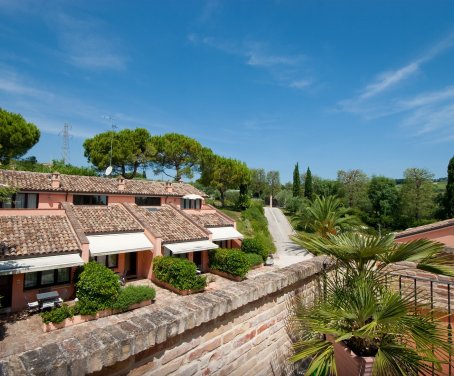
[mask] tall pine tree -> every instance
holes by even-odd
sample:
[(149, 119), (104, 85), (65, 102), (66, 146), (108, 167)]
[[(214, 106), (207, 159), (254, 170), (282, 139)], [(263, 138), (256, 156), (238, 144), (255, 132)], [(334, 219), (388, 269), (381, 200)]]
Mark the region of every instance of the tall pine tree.
[(298, 162), (297, 162), (294, 169), (293, 176), (293, 197), (299, 197), (301, 194), (301, 184), (299, 171), (299, 167)]
[(304, 196), (310, 200), (312, 200), (313, 196), (313, 188), (312, 177), (311, 172), (309, 166), (307, 169), (304, 185)]
[(447, 218), (453, 218), (454, 216), (454, 157), (452, 157), (448, 165), (448, 179), (446, 187), (445, 200), (445, 213)]

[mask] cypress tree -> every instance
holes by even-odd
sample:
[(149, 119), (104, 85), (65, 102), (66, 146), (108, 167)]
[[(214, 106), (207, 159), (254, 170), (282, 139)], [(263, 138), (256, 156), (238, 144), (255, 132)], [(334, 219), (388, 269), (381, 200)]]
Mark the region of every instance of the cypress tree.
[(452, 157), (448, 165), (448, 179), (446, 187), (445, 200), (445, 213), (447, 218), (453, 218), (454, 216), (454, 157)]
[(309, 166), (306, 173), (304, 188), (304, 191), (305, 197), (309, 199), (310, 200), (312, 200), (313, 194), (313, 190), (312, 177), (311, 172)]
[(293, 197), (299, 197), (301, 194), (301, 184), (299, 171), (299, 167), (298, 162), (297, 162), (294, 169), (293, 176)]

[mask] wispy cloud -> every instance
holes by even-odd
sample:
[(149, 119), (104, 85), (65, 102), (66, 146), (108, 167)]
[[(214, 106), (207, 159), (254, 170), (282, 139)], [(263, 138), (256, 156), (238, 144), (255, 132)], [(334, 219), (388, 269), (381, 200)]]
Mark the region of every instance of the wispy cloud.
[(36, 88), (34, 87), (32, 82), (26, 80), (19, 75), (13, 70), (3, 65), (0, 65), (0, 91), (4, 92), (10, 95), (23, 95), (36, 98), (47, 98), (51, 99), (54, 97), (53, 94), (45, 90)]
[(404, 130), (406, 135), (416, 137), (424, 136), (426, 140), (431, 139), (441, 143), (445, 140), (451, 140), (454, 135), (454, 86), (447, 86), (437, 90), (402, 96), (399, 92), (389, 93), (392, 89), (396, 90), (400, 84), (414, 76), (423, 69), (423, 65), (438, 57), (443, 53), (454, 46), (454, 33), (434, 45), (421, 56), (413, 61), (396, 70), (380, 73), (374, 81), (364, 87), (357, 96), (338, 102), (337, 111), (347, 112), (358, 115), (369, 120), (395, 115), (399, 115), (401, 119), (399, 123)]
[(71, 64), (78, 67), (88, 69), (101, 69), (122, 70), (126, 68), (127, 59), (122, 50), (121, 44), (115, 37), (104, 30), (102, 22), (96, 19), (77, 19), (61, 12), (56, 14), (49, 20), (55, 29), (64, 58)]
[(302, 54), (279, 54), (271, 51), (271, 49), (267, 44), (250, 40), (239, 42), (218, 39), (213, 37), (202, 36), (192, 33), (187, 36), (188, 41), (194, 45), (201, 45), (209, 47), (230, 55), (240, 57), (246, 65), (263, 69), (269, 73), (278, 84), (298, 89), (304, 89), (312, 83), (312, 79), (301, 80), (295, 78), (302, 75), (302, 63), (306, 60), (306, 56)]

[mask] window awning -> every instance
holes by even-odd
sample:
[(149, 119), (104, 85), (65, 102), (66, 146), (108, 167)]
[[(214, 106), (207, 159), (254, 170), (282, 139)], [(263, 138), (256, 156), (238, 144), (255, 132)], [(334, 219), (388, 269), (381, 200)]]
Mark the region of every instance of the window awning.
[(82, 265), (85, 264), (79, 254), (65, 254), (61, 255), (40, 257), (21, 259), (0, 261), (0, 275), (8, 275), (13, 274), (26, 273), (70, 267)]
[(212, 240), (214, 241), (218, 241), (234, 239), (242, 239), (245, 237), (233, 227), (231, 226), (227, 226), (229, 227), (220, 227), (208, 228), (209, 231), (213, 234), (212, 236)]
[(135, 233), (118, 233), (114, 234), (92, 235), (88, 236), (90, 253), (93, 256), (100, 256), (113, 254), (134, 252), (153, 249), (153, 245), (143, 232), (137, 232)]
[(181, 198), (186, 199), (194, 200), (199, 199), (203, 199), (203, 197), (199, 195), (195, 194), (188, 194), (184, 196)]
[(164, 247), (170, 251), (174, 254), (181, 254), (185, 253), (194, 252), (219, 248), (219, 246), (208, 240), (203, 241), (197, 241), (178, 243), (165, 244)]

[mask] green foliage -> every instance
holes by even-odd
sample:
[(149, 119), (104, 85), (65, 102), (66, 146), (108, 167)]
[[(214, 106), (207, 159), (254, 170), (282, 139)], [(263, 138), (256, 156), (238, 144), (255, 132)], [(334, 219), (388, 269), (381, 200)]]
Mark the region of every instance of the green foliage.
[(235, 204), (235, 207), (239, 210), (245, 210), (250, 207), (251, 203), (246, 184), (241, 184), (240, 186), (239, 195), (237, 200)]
[(312, 176), (310, 168), (308, 166), (304, 181), (304, 194), (307, 199), (312, 200), (313, 198), (313, 187)]
[[(152, 142), (155, 146), (157, 151), (154, 161), (154, 171), (156, 174), (163, 173), (168, 176), (172, 177), (176, 181), (180, 181), (182, 177), (192, 178), (193, 176), (194, 168), (200, 166), (203, 153), (206, 152), (200, 143), (194, 139), (177, 133), (168, 133), (161, 136), (156, 136), (152, 138)], [(172, 175), (168, 174), (168, 170), (174, 170), (176, 174)]]
[(252, 193), (252, 196), (256, 198), (263, 198), (266, 188), (266, 174), (264, 169), (251, 169), (250, 171), (251, 177), (251, 181), (249, 185), (249, 187)]
[(339, 193), (339, 184), (337, 180), (325, 179), (319, 177), (314, 175), (312, 175), (313, 187), (313, 195), (316, 196), (331, 196), (329, 195), (337, 196)]
[(239, 189), (241, 185), (250, 183), (250, 171), (245, 163), (234, 159), (217, 156), (213, 154), (206, 153), (203, 160), (201, 178), (199, 179), (200, 183), (216, 188), (220, 193), (220, 197), (222, 206), (225, 206), (225, 194), (228, 189)]
[(148, 131), (144, 128), (137, 128), (133, 130), (129, 129), (124, 129), (117, 132), (110, 131), (98, 134), (92, 138), (86, 139), (83, 145), (85, 150), (84, 154), (93, 165), (99, 170), (104, 170), (110, 165), (111, 143), (112, 145), (112, 166), (116, 174), (120, 174), (124, 177), (129, 179), (136, 177), (139, 166), (147, 166), (153, 158), (156, 152), (155, 146), (153, 145), (152, 138)]
[(213, 269), (219, 270), (226, 273), (243, 278), (245, 277), (251, 266), (248, 259), (247, 255), (243, 252), (237, 249), (216, 249), (210, 251), (209, 254), (210, 268)]
[(257, 266), (263, 264), (263, 260), (264, 261), (261, 255), (253, 253), (246, 253), (246, 256), (251, 267)]
[(346, 171), (340, 170), (338, 172), (339, 196), (342, 198), (346, 206), (351, 208), (356, 207), (364, 207), (367, 201), (367, 191), (368, 179), (366, 174), (362, 171), (357, 169)]
[(267, 182), (267, 188), (266, 190), (269, 196), (274, 196), (278, 193), (281, 188), (280, 177), (279, 171), (269, 171), (266, 176)]
[(40, 138), (40, 131), (33, 123), (29, 123), (19, 114), (12, 113), (0, 108), (0, 163), (7, 163), (13, 158), (17, 158), (22, 156), (38, 142)]
[(147, 286), (138, 286), (130, 285), (121, 289), (117, 300), (113, 304), (111, 308), (121, 310), (127, 310), (131, 305), (139, 303), (143, 301), (155, 299), (156, 293), (155, 289)]
[(73, 317), (75, 313), (74, 307), (71, 307), (64, 303), (61, 307), (52, 309), (52, 310), (45, 312), (41, 312), (42, 321), (47, 324), (48, 323), (60, 323), (64, 321), (65, 319)]
[(16, 193), (17, 189), (13, 187), (2, 185), (0, 185), (0, 202), (10, 202), (13, 195)]
[(197, 290), (206, 287), (206, 280), (205, 276), (200, 276), (196, 274), (196, 265), (192, 262), (186, 259), (168, 256), (157, 256), (153, 258), (153, 275), (159, 280), (167, 283), (180, 290)]
[(407, 168), (404, 173), (404, 183), (403, 183), (400, 191), (402, 204), (402, 212), (404, 219), (404, 223), (406, 227), (410, 227), (420, 225), (427, 222), (434, 215), (434, 199), (435, 195), (433, 182), (432, 181), (434, 175), (427, 170), (419, 168)]
[(448, 180), (446, 186), (446, 191), (444, 197), (444, 206), (445, 214), (446, 218), (454, 218), (454, 157), (452, 157), (448, 165)]
[(397, 217), (397, 212), (399, 205), (399, 195), (396, 186), (395, 180), (380, 176), (374, 176), (371, 180), (368, 189), (368, 195), (371, 205), (371, 214), (368, 218), (368, 223), (377, 226), (383, 226), (391, 229)]
[[(351, 214), (351, 210), (344, 207), (339, 199), (333, 196), (326, 197), (316, 197), (314, 201), (308, 206), (307, 206), (298, 214), (294, 216), (293, 220), (297, 228), (301, 228), (308, 232), (316, 234), (323, 237), (327, 237), (328, 235), (350, 230), (359, 226), (360, 222), (358, 218)], [(298, 238), (300, 234), (298, 234), (294, 240), (299, 243)]]
[(268, 250), (265, 247), (260, 237), (256, 237), (254, 238), (245, 238), (242, 243), (241, 250), (246, 253), (251, 254), (255, 254), (259, 255), (262, 259), (262, 261), (265, 261), (269, 254)]
[(38, 162), (35, 157), (30, 157), (25, 159), (15, 160), (11, 160), (8, 165), (1, 166), (2, 168), (10, 170), (31, 171), (36, 172), (51, 173), (57, 171), (62, 174), (76, 175), (89, 176), (96, 176), (97, 172), (93, 168), (89, 167), (81, 167), (72, 165), (67, 163), (67, 164), (60, 160), (53, 160), (51, 165), (47, 164), (39, 163)]
[(294, 167), (293, 176), (292, 193), (293, 197), (299, 197), (301, 194), (301, 181), (300, 177), (298, 161)]
[(103, 309), (111, 307), (113, 303), (118, 297), (120, 290), (120, 284), (118, 276), (114, 272), (103, 265), (93, 261), (85, 264), (82, 271), (79, 276), (79, 280), (76, 285), (77, 291), (76, 295), (80, 301), (85, 303), (90, 302), (98, 309)]
[(108, 307), (101, 307), (95, 302), (88, 300), (80, 300), (82, 301), (78, 301), (74, 307), (74, 314), (77, 315), (94, 315), (100, 310), (107, 308)]

